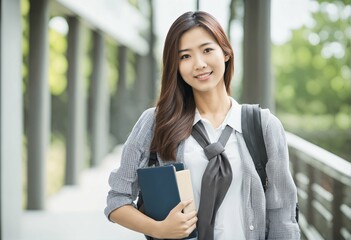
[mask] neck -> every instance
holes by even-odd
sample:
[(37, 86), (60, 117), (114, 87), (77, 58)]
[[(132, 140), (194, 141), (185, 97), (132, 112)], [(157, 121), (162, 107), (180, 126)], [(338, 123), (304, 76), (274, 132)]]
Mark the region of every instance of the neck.
[(201, 116), (205, 118), (211, 122), (214, 127), (218, 127), (224, 120), (231, 106), (231, 101), (224, 87), (224, 91), (218, 91), (202, 93), (194, 93), (194, 97), (196, 106)]

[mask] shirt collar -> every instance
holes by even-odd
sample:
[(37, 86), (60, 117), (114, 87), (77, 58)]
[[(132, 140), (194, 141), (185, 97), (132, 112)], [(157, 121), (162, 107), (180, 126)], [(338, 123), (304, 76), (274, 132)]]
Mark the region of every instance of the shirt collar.
[[(231, 97), (230, 97), (232, 105), (231, 106), (230, 110), (229, 110), (225, 119), (222, 125), (223, 129), (226, 125), (228, 125), (238, 132), (242, 133), (241, 118), (241, 108), (242, 106), (235, 100)], [(193, 125), (195, 125), (198, 121), (202, 120), (202, 118), (197, 108), (196, 107), (195, 114)]]

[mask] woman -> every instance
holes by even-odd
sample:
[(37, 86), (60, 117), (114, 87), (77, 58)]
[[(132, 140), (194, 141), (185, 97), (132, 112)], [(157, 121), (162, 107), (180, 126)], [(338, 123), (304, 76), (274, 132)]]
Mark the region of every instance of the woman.
[[(298, 224), (295, 220), (296, 188), (288, 168), (288, 156), (284, 130), (279, 120), (267, 110), (261, 110), (262, 126), (268, 158), (266, 169), (269, 181), (267, 191), (263, 190), (261, 182), (242, 136), (241, 123), (241, 106), (230, 95), (230, 84), (234, 69), (233, 50), (221, 26), (210, 14), (203, 12), (187, 12), (179, 17), (171, 26), (165, 41), (163, 56), (163, 69), (160, 95), (156, 108), (147, 109), (137, 122), (124, 146), (119, 169), (111, 173), (109, 181), (111, 188), (108, 195), (105, 213), (109, 220), (133, 230), (160, 239), (177, 239), (187, 237), (196, 227), (199, 233), (198, 240), (209, 239), (221, 240), (238, 239), (300, 239)], [(157, 152), (161, 165), (172, 161), (183, 162), (186, 168), (190, 169), (197, 212), (182, 214), (182, 209), (192, 202), (180, 202), (163, 221), (155, 221), (137, 210), (134, 205), (139, 189), (136, 172), (138, 168), (146, 167), (150, 151)], [(215, 144), (223, 132), (229, 128), (228, 142), (223, 144), (226, 153), (218, 153), (217, 161), (209, 161), (206, 152), (192, 135), (193, 127), (200, 126), (208, 137), (207, 141)]]

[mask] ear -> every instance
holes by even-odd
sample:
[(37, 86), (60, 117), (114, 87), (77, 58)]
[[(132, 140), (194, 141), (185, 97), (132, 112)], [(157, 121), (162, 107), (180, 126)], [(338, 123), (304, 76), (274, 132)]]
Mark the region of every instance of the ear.
[(227, 62), (230, 58), (231, 57), (227, 54), (225, 54), (225, 62)]

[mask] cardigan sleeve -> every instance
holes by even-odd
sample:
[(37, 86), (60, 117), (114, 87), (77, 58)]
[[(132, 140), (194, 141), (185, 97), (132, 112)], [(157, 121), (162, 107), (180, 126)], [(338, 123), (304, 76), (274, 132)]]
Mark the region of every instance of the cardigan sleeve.
[(300, 239), (300, 232), (298, 224), (295, 219), (297, 198), (297, 190), (289, 169), (289, 161), (288, 148), (284, 130), (282, 125), (278, 118), (269, 113), (267, 124), (264, 129), (264, 136), (268, 159), (266, 167), (268, 182), (266, 193), (266, 239), (279, 239), (283, 240), (294, 239)]
[(115, 209), (128, 204), (135, 205), (133, 201), (137, 198), (139, 190), (137, 179), (137, 169), (145, 165), (149, 154), (149, 148), (153, 134), (154, 116), (154, 107), (145, 111), (141, 116), (133, 128), (123, 147), (120, 161), (120, 165), (118, 169), (113, 170), (110, 174), (108, 182), (110, 187), (107, 197), (106, 206), (104, 212), (106, 216), (110, 221), (109, 216)]

